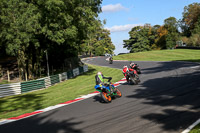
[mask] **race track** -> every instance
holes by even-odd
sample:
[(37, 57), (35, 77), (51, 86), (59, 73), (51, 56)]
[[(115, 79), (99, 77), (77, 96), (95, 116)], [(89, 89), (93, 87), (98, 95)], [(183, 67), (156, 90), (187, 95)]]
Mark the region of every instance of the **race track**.
[[(180, 62), (137, 62), (142, 70), (142, 74), (140, 76), (141, 82), (137, 85), (129, 85), (125, 83), (118, 87), (122, 92), (122, 97), (115, 99), (109, 104), (104, 103), (98, 95), (76, 103), (56, 109), (24, 119), (6, 124), (0, 126), (0, 133), (55, 133), (180, 133), (198, 119), (200, 118), (200, 68), (198, 63)], [(83, 61), (86, 63), (122, 69), (123, 65), (128, 65), (130, 61), (119, 61), (109, 64), (105, 57), (98, 57), (96, 58), (89, 58)]]

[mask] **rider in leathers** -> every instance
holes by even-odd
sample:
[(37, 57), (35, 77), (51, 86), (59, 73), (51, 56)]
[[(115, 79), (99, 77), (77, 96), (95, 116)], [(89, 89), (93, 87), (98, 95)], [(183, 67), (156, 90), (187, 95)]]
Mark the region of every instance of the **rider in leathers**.
[[(109, 86), (109, 84), (105, 83), (104, 84), (104, 79), (108, 79), (108, 81), (109, 83), (112, 78), (113, 77), (104, 77), (104, 75), (100, 72), (98, 72), (95, 77), (96, 83), (96, 85), (100, 85)], [(111, 92), (112, 91), (116, 91), (116, 89), (115, 89), (110, 85)]]

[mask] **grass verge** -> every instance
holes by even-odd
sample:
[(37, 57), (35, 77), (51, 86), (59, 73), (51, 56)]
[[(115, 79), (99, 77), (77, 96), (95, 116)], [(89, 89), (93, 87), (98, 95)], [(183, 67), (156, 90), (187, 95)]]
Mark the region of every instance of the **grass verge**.
[(200, 123), (194, 127), (189, 133), (200, 133)]
[(126, 54), (115, 56), (114, 55), (114, 60), (121, 60), (138, 61), (187, 61), (196, 62), (200, 62), (200, 50), (196, 50), (182, 49), (176, 49), (172, 50), (160, 50), (150, 51), (134, 53)]
[(95, 74), (99, 71), (101, 71), (105, 76), (109, 76), (113, 77), (112, 81), (113, 83), (118, 81), (123, 78), (123, 76), (121, 72), (121, 70), (111, 68), (95, 66), (93, 65), (89, 65), (89, 71), (72, 79), (70, 79), (50, 87), (46, 89), (36, 91), (23, 94), (19, 95), (6, 97), (4, 98), (0, 98), (0, 119), (4, 119), (12, 117), (15, 117), (23, 114), (28, 113), (51, 106), (74, 99), (81, 96), (95, 91), (94, 87), (95, 85)]

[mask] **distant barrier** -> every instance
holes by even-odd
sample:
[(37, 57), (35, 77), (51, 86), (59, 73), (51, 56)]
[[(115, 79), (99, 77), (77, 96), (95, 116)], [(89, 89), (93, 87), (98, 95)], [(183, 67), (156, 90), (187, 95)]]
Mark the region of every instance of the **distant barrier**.
[(7, 84), (0, 85), (0, 97), (10, 96), (12, 95), (16, 95), (32, 91), (40, 89), (48, 88), (48, 87), (60, 82), (61, 82), (79, 75), (83, 73), (88, 71), (88, 67), (87, 65), (83, 65), (85, 66), (81, 67), (71, 70), (70, 71), (61, 73), (62, 74), (53, 75), (35, 80), (24, 82), (17, 83)]

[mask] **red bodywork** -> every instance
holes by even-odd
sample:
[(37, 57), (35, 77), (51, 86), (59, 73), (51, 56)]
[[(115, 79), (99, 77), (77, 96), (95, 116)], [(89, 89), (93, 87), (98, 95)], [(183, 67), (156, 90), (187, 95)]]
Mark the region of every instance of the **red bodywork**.
[(133, 69), (129, 68), (125, 68), (122, 70), (124, 74), (124, 76), (128, 76), (127, 75), (128, 72), (132, 72), (133, 70), (134, 74), (137, 74), (137, 71)]

